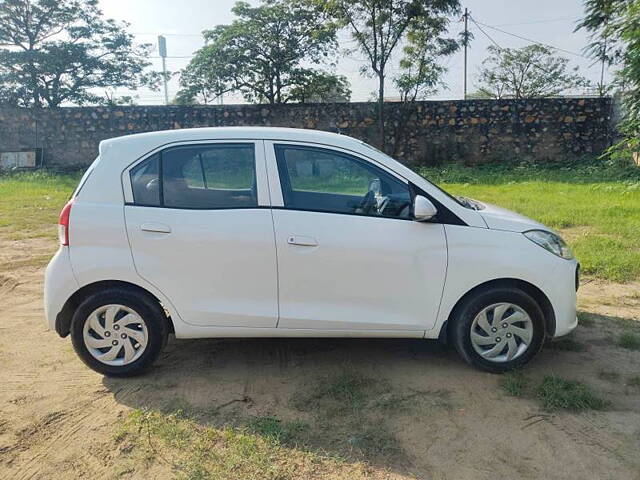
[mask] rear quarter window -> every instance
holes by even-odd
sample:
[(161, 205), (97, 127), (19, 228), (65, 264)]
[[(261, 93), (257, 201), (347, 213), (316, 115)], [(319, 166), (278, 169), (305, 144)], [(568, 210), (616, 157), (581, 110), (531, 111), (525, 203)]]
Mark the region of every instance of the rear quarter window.
[(160, 206), (160, 181), (159, 176), (160, 154), (155, 154), (145, 160), (134, 167), (130, 172), (131, 185), (135, 204), (149, 206)]

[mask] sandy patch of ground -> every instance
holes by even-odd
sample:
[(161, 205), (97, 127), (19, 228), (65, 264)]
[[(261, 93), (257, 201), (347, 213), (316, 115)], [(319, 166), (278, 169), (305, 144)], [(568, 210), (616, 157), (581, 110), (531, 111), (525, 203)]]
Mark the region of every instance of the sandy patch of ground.
[[(74, 354), (69, 340), (46, 331), (42, 318), (42, 257), (50, 254), (55, 246), (48, 240), (35, 239), (16, 242), (0, 241), (0, 462), (0, 478), (110, 478), (125, 470), (125, 478), (171, 478), (175, 473), (167, 464), (155, 464), (150, 475), (142, 468), (122, 469), (128, 453), (114, 441), (114, 435), (130, 408), (167, 408), (171, 404), (245, 415), (274, 415), (287, 420), (312, 415), (292, 408), (292, 398), (327, 374), (346, 368), (390, 384), (392, 393), (426, 392), (417, 406), (381, 419), (398, 440), (402, 454), (382, 462), (370, 459), (371, 475), (378, 478), (461, 479), (530, 478), (567, 479), (640, 479), (640, 388), (627, 385), (627, 379), (640, 373), (640, 352), (621, 349), (611, 340), (622, 327), (605, 316), (640, 319), (638, 284), (623, 286), (591, 281), (580, 290), (581, 309), (600, 314), (589, 327), (579, 327), (575, 339), (585, 347), (580, 353), (547, 348), (524, 372), (534, 380), (550, 373), (585, 382), (612, 404), (606, 411), (576, 414), (543, 412), (535, 401), (505, 396), (499, 386), (500, 377), (470, 369), (452, 352), (430, 342), (407, 340), (282, 340), (276, 339), (171, 341), (161, 359), (147, 375), (129, 380), (106, 379), (86, 368)], [(348, 453), (338, 448), (333, 453), (348, 457)]]

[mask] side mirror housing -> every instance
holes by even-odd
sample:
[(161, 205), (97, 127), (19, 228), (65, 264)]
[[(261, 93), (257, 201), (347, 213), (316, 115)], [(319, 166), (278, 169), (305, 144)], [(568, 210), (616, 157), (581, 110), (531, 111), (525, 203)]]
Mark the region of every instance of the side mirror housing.
[(425, 221), (429, 220), (434, 217), (437, 213), (437, 209), (430, 200), (425, 197), (420, 195), (416, 195), (414, 200), (413, 211), (413, 216), (415, 221)]

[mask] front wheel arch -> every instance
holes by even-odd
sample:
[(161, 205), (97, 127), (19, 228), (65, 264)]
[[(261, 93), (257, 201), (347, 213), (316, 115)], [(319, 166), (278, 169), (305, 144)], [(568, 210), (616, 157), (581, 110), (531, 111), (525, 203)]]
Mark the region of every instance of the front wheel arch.
[[(63, 307), (56, 317), (55, 328), (56, 332), (62, 337), (66, 337), (70, 334), (72, 318), (79, 305), (87, 298), (96, 293), (109, 289), (118, 289), (131, 291), (144, 296), (163, 307), (161, 301), (154, 295), (143, 287), (129, 282), (113, 280), (104, 280), (85, 285), (74, 293), (65, 303)], [(169, 333), (175, 333), (172, 318), (167, 314), (167, 324)]]
[(476, 286), (467, 292), (459, 299), (451, 310), (440, 332), (439, 340), (447, 344), (451, 337), (453, 325), (453, 319), (456, 318), (458, 311), (468, 298), (477, 294), (482, 291), (487, 291), (495, 288), (506, 287), (517, 288), (522, 290), (534, 299), (544, 314), (545, 326), (545, 335), (548, 337), (554, 337), (556, 326), (555, 314), (551, 303), (546, 295), (536, 286), (528, 282), (519, 279), (509, 278), (501, 278), (488, 281)]

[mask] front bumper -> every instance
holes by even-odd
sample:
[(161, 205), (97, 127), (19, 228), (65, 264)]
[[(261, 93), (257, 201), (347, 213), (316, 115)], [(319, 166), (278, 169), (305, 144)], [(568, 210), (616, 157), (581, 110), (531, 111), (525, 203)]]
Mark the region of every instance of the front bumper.
[(553, 307), (555, 318), (555, 330), (551, 336), (555, 338), (564, 336), (572, 332), (577, 326), (577, 291), (579, 284), (579, 263), (575, 260), (564, 261), (554, 270), (553, 275), (554, 280), (547, 294)]

